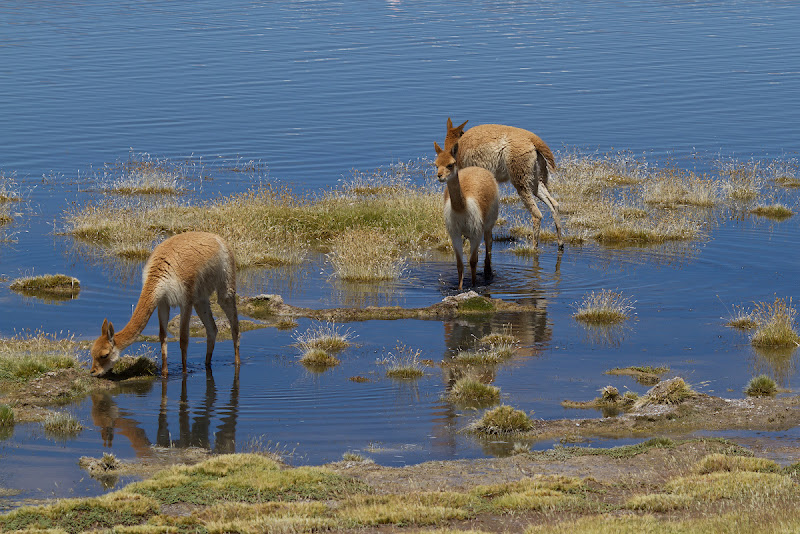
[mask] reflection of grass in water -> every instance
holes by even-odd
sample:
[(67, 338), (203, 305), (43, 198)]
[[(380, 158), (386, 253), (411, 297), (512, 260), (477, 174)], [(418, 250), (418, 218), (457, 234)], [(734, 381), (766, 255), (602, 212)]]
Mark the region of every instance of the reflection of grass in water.
[(783, 388), (788, 384), (790, 377), (794, 375), (796, 371), (796, 362), (795, 355), (798, 347), (769, 348), (753, 346), (756, 357), (753, 363), (753, 367), (752, 374), (756, 375), (767, 373), (775, 378)]

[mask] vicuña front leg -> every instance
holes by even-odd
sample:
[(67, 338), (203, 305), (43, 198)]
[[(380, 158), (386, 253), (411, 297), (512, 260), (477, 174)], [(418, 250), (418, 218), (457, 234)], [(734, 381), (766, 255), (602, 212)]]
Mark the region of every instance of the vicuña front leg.
[(166, 339), (168, 335), (169, 309), (170, 310), (169, 304), (165, 301), (161, 301), (158, 306), (159, 332), (159, 337), (161, 346), (162, 362), (162, 377), (168, 377), (167, 358), (167, 343)]
[(195, 303), (195, 309), (205, 328), (207, 337), (206, 368), (210, 367), (212, 356), (218, 331), (211, 309), (209, 300), (204, 300)]

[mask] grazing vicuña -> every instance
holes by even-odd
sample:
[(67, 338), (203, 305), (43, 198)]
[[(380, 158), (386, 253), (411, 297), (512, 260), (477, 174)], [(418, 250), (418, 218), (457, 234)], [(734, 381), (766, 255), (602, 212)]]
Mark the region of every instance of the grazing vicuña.
[(210, 306), (210, 296), (216, 291), (218, 301), (229, 321), (234, 347), (237, 369), (240, 363), (239, 348), (239, 329), (236, 305), (236, 272), (233, 252), (221, 237), (215, 234), (202, 232), (186, 232), (169, 238), (155, 248), (144, 267), (142, 292), (129, 323), (116, 334), (112, 323), (104, 319), (101, 336), (96, 339), (91, 349), (92, 363), (91, 373), (95, 376), (102, 376), (110, 370), (122, 350), (129, 346), (142, 332), (154, 311), (158, 309), (159, 329), (162, 357), (162, 375), (167, 377), (167, 349), (166, 338), (170, 307), (180, 307), (180, 344), (184, 373), (186, 368), (190, 318), (193, 306), (205, 327), (207, 336), (206, 367), (210, 366), (217, 330)]

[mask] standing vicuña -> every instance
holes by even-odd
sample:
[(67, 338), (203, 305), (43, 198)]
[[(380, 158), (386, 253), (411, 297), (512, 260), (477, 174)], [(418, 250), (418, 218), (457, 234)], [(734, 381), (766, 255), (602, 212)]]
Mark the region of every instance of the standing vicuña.
[[(454, 144), (450, 153), (453, 160), (446, 165), (437, 167), (437, 175), (440, 182), (446, 182), (447, 186), (444, 191), (444, 217), (447, 230), (450, 236), (456, 259), (458, 274), (458, 290), (463, 288), (463, 236), (470, 241), (470, 262), (472, 285), (476, 286), (476, 272), (478, 252), (482, 237), (485, 243), (486, 253), (484, 263), (484, 276), (487, 280), (491, 278), (491, 264), (492, 230), (497, 220), (499, 208), (499, 191), (495, 178), (488, 170), (478, 167), (459, 168), (454, 158), (457, 154), (458, 144)], [(434, 143), (437, 154), (441, 156), (444, 151), (439, 147), (438, 143)]]
[(183, 368), (186, 373), (187, 353), (191, 312), (195, 308), (206, 330), (207, 337), (206, 366), (210, 367), (211, 360), (217, 333), (217, 329), (211, 310), (209, 298), (216, 290), (219, 303), (229, 320), (234, 347), (236, 366), (240, 365), (239, 346), (239, 328), (236, 301), (235, 280), (236, 276), (234, 256), (230, 248), (220, 236), (203, 232), (186, 232), (169, 238), (157, 246), (147, 261), (143, 271), (143, 286), (141, 294), (130, 321), (123, 329), (115, 333), (113, 325), (105, 318), (102, 327), (102, 334), (95, 341), (91, 349), (93, 364), (91, 370), (92, 375), (101, 376), (110, 370), (122, 350), (129, 346), (142, 332), (154, 311), (158, 309), (159, 329), (162, 357), (162, 376), (167, 376), (167, 349), (166, 338), (170, 307), (180, 307), (180, 344)]
[(458, 167), (479, 166), (492, 172), (498, 182), (511, 181), (534, 220), (534, 239), (538, 245), (542, 214), (535, 202), (534, 197), (539, 198), (551, 209), (556, 228), (559, 248), (563, 250), (563, 240), (557, 201), (552, 197), (547, 189), (549, 174), (555, 170), (555, 160), (552, 152), (545, 142), (530, 131), (505, 125), (489, 124), (476, 126), (464, 132), (463, 129), (468, 120), (454, 128), (451, 121), (448, 117), (444, 151), (437, 152), (436, 167), (446, 166), (451, 158), (451, 149), (458, 143), (457, 158)]

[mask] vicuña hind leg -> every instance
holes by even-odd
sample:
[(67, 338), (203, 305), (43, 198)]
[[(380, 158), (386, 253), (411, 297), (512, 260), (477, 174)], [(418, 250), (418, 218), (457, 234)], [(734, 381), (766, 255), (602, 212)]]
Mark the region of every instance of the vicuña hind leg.
[(211, 309), (209, 300), (203, 300), (195, 303), (194, 307), (205, 328), (207, 337), (206, 356), (206, 368), (210, 367), (213, 352), (217, 333), (217, 328)]
[(230, 325), (235, 354), (235, 362), (238, 367), (240, 363), (240, 353), (239, 349), (240, 341), (240, 336), (239, 325), (235, 294), (222, 297), (219, 292), (218, 297), (219, 303), (226, 315)]
[(471, 279), (473, 288), (477, 286), (476, 269), (477, 271), (478, 254), (480, 243), (480, 238), (470, 239), (470, 259)]
[(534, 243), (538, 247), (541, 226), (541, 222), (543, 217), (541, 212), (536, 204), (534, 196), (527, 184), (522, 184), (520, 185), (514, 184), (517, 189), (519, 195), (532, 217), (534, 236)]
[(537, 194), (536, 196), (542, 200), (549, 208), (551, 210), (556, 228), (559, 249), (563, 250), (564, 244), (562, 234), (562, 230), (560, 221), (559, 206), (558, 202), (551, 195), (544, 184), (540, 183), (538, 186)]

